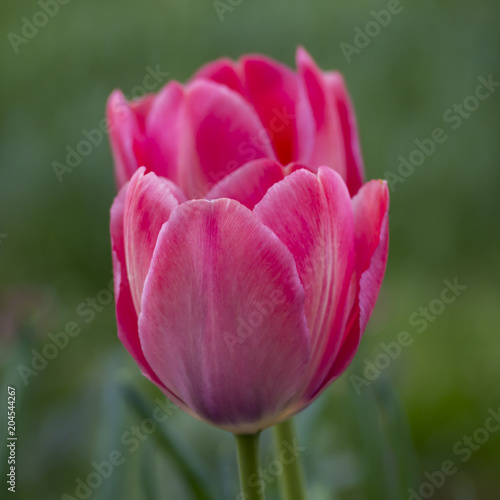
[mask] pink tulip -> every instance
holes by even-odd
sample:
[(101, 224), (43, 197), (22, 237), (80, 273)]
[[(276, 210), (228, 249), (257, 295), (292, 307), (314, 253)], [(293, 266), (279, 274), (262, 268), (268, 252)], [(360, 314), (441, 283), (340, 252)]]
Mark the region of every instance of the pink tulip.
[[(109, 110), (118, 183), (122, 186), (110, 213), (118, 334), (144, 374), (181, 408), (196, 417), (237, 434), (250, 434), (289, 418), (311, 403), (350, 364), (375, 304), (385, 270), (388, 248), (388, 190), (385, 182), (375, 180), (362, 185), (363, 176), (354, 117), (340, 75), (320, 72), (306, 52), (298, 49), (298, 74), (262, 57), (244, 57), (238, 64), (224, 60), (205, 66), (187, 86), (170, 82), (159, 94), (128, 105), (117, 91), (111, 96)], [(269, 125), (266, 140), (262, 140), (264, 123)]]
[(354, 114), (342, 76), (336, 72), (321, 72), (304, 48), (297, 51), (297, 73), (274, 61), (261, 56), (247, 56), (236, 62), (224, 58), (204, 66), (185, 86), (172, 80), (155, 96), (149, 95), (137, 101), (128, 103), (121, 91), (114, 91), (108, 102), (108, 120), (118, 186), (123, 186), (140, 166), (176, 183), (188, 198), (203, 198), (211, 188), (228, 175), (239, 176), (238, 169), (252, 160), (268, 158), (285, 166), (293, 162), (305, 165), (316, 174), (318, 166), (329, 166), (337, 171), (345, 181), (352, 197), (363, 183), (363, 168)]

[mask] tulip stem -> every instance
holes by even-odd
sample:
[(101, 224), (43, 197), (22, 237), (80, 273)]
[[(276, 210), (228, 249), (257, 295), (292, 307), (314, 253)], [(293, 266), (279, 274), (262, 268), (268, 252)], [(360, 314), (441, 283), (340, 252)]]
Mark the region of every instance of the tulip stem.
[(262, 488), (259, 481), (252, 481), (252, 477), (257, 477), (259, 468), (259, 433), (248, 435), (241, 435), (235, 434), (238, 460), (241, 494), (241, 498), (248, 500), (264, 500), (264, 496)]
[(280, 477), (280, 486), (284, 500), (307, 500), (305, 484), (305, 479), (301, 461), (299, 455), (305, 448), (298, 445), (293, 419), (288, 419), (274, 427), (274, 439), (276, 447), (277, 456), (283, 467), (283, 471)]

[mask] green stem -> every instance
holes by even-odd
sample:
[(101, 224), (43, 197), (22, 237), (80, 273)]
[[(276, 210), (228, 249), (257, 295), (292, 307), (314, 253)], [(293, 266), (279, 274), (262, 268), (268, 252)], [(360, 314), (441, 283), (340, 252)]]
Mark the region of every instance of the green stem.
[(280, 476), (280, 485), (284, 500), (306, 500), (306, 494), (304, 474), (299, 454), (304, 448), (298, 446), (293, 419), (288, 419), (274, 427), (274, 439), (279, 459), (283, 466), (283, 472)]
[(241, 435), (235, 434), (239, 471), (241, 491), (239, 498), (246, 500), (264, 500), (264, 496), (262, 488), (259, 481), (252, 481), (252, 477), (257, 477), (259, 468), (259, 433), (249, 435)]

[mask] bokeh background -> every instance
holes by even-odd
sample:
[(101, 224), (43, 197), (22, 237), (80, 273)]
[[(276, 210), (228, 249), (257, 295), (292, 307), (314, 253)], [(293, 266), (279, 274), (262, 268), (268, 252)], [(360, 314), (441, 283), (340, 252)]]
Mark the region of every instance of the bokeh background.
[[(168, 74), (167, 79), (187, 80), (200, 65), (224, 55), (235, 58), (246, 52), (261, 52), (293, 66), (296, 45), (304, 45), (323, 69), (339, 69), (344, 74), (356, 107), (368, 179), (398, 174), (399, 155), (407, 156), (436, 128), (444, 128), (448, 138), (391, 192), (390, 259), (381, 295), (354, 365), (311, 407), (297, 418), (297, 423), (311, 499), (405, 499), (449, 459), (457, 466), (441, 487), (421, 490), (437, 500), (492, 500), (500, 498), (500, 432), (482, 433), (489, 411), (499, 413), (500, 345), (499, 327), (500, 93), (499, 86), (453, 130), (442, 115), (474, 93), (479, 77), (500, 81), (500, 4), (494, 0), (477, 2), (400, 0), (400, 11), (366, 46), (346, 58), (340, 44), (354, 44), (355, 33), (373, 19), (372, 10), (387, 9), (387, 1), (251, 0), (217, 2), (221, 16), (211, 0), (144, 0), (136, 3), (113, 0), (69, 0), (48, 23), (15, 49), (11, 33), (22, 36), (23, 25), (42, 9), (36, 1), (2, 1), (0, 21), (0, 217), (1, 437), (6, 431), (6, 385), (17, 388), (17, 485), (15, 497), (26, 499), (84, 498), (75, 489), (113, 450), (121, 450), (126, 461), (87, 496), (92, 499), (195, 499), (178, 467), (183, 461), (164, 444), (166, 431), (208, 482), (213, 499), (234, 499), (238, 490), (232, 437), (178, 411), (133, 450), (123, 444), (123, 435), (143, 420), (126, 398), (132, 386), (152, 407), (160, 393), (145, 380), (116, 337), (114, 310), (106, 290), (112, 277), (108, 228), (109, 209), (116, 191), (107, 136), (60, 182), (53, 169), (54, 162), (66, 163), (67, 147), (75, 148), (87, 132), (100, 126), (108, 94), (118, 86), (131, 96), (152, 67)], [(468, 286), (452, 304), (432, 306), (440, 313), (415, 325), (419, 309), (440, 298), (446, 280)], [(404, 330), (414, 341), (383, 369), (368, 380), (364, 371), (370, 363), (383, 363), (383, 346), (395, 341)], [(35, 359), (57, 333), (74, 320), (82, 330), (46, 364)], [(273, 460), (270, 432), (263, 433), (263, 466)], [(275, 475), (266, 490), (269, 499), (277, 498)], [(0, 470), (5, 474), (6, 446), (2, 444)], [(97, 300), (93, 316), (85, 304), (89, 298)], [(37, 370), (21, 377), (20, 366), (33, 367)], [(8, 494), (3, 478), (0, 497)]]

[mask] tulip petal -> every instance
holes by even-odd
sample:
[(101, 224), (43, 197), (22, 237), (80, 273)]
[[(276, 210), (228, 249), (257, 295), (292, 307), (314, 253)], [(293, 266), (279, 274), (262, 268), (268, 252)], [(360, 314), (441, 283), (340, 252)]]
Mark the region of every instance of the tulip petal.
[(213, 201), (199, 200), (186, 202), (177, 208), (160, 232), (150, 269), (144, 288), (139, 327), (141, 342), (146, 358), (165, 385), (180, 395), (201, 418), (233, 432), (245, 433), (254, 432), (273, 423), (277, 414), (284, 410), (300, 384), (309, 361), (309, 339), (304, 312), (304, 292), (299, 280), (292, 255), (271, 231), (259, 222), (249, 210), (234, 200), (221, 199)]
[(181, 153), (181, 145), (187, 132), (185, 118), (184, 88), (177, 82), (171, 81), (159, 92), (151, 106), (146, 122), (147, 135), (151, 138), (149, 145), (149, 165), (144, 165), (158, 175), (168, 178), (177, 184), (180, 176), (179, 171), (184, 165), (184, 159)]
[(296, 158), (297, 152), (297, 145), (296, 106), (295, 102), (297, 91), (297, 77), (291, 69), (270, 59), (260, 56), (250, 56), (242, 59), (242, 66), (244, 78), (245, 96), (254, 107), (264, 127), (268, 132), (278, 159), (284, 166)]
[(313, 149), (315, 127), (313, 121), (313, 117), (305, 91), (297, 85), (297, 75), (287, 67), (267, 57), (254, 55), (245, 57), (240, 61), (236, 62), (223, 58), (208, 64), (199, 70), (194, 76), (192, 81), (205, 78), (224, 85), (238, 93), (254, 107), (264, 128), (268, 130), (276, 156), (283, 165), (298, 159), (299, 154), (308, 159)]
[(359, 296), (360, 306), (360, 325), (363, 332), (373, 310), (382, 282), (385, 271), (388, 253), (388, 221), (389, 195), (386, 181), (372, 180), (364, 185), (352, 199), (355, 225), (355, 237), (357, 274), (360, 278), (360, 292)]
[(190, 198), (204, 197), (211, 185), (249, 161), (260, 158), (275, 158), (270, 141), (255, 112), (240, 95), (219, 84), (205, 80), (198, 80), (189, 85), (186, 91), (186, 127), (182, 145), (183, 151), (181, 156), (185, 165), (179, 172), (179, 185)]
[(344, 80), (341, 74), (337, 72), (331, 72), (324, 75), (326, 84), (328, 91), (333, 98), (333, 101), (340, 120), (345, 154), (346, 166), (346, 181), (351, 197), (357, 193), (364, 181), (364, 170), (356, 119), (352, 103), (347, 91)]
[(305, 310), (312, 343), (311, 361), (304, 390), (305, 395), (313, 392), (329, 371), (339, 347), (347, 318), (345, 306), (354, 266), (354, 231), (351, 201), (344, 182), (336, 172), (323, 166), (315, 175), (304, 169), (297, 170), (281, 182), (272, 187), (254, 209), (254, 214), (277, 235), (295, 257), (298, 272), (306, 294)]
[(315, 143), (311, 158), (301, 158), (301, 161), (315, 167), (326, 165), (338, 172), (345, 181), (346, 175), (346, 163), (340, 123), (336, 108), (325, 84), (323, 74), (308, 53), (301, 46), (297, 51), (297, 65), (301, 83), (308, 97), (314, 120), (315, 132)]
[(138, 329), (138, 317), (133, 302), (128, 277), (127, 279), (123, 223), (125, 210), (126, 193), (128, 185), (126, 184), (120, 191), (112, 206), (110, 226), (113, 264), (114, 284), (118, 337), (128, 351), (134, 359), (145, 376), (160, 387), (175, 403), (186, 409), (185, 403), (176, 395), (166, 388), (154, 372), (146, 360), (140, 343)]
[(127, 268), (127, 274), (136, 311), (140, 314), (143, 285), (149, 269), (157, 237), (162, 226), (169, 218), (173, 210), (180, 204), (170, 189), (171, 182), (164, 178), (158, 177), (153, 173), (145, 174), (145, 168), (141, 167), (134, 175), (130, 181), (125, 202), (124, 227), (125, 252)]
[(386, 181), (374, 180), (365, 184), (353, 198), (352, 202), (354, 214), (356, 255), (356, 280), (354, 284), (354, 302), (341, 349), (333, 366), (318, 393), (345, 370), (353, 358), (372, 312), (379, 292), (385, 271), (388, 253), (388, 221), (389, 195)]
[(314, 167), (326, 165), (337, 171), (346, 182), (351, 196), (355, 194), (363, 183), (364, 173), (355, 116), (342, 76), (336, 72), (323, 73), (316, 65), (312, 58), (302, 47), (297, 50), (297, 64), (301, 81), (301, 87), (308, 97), (313, 118), (315, 132), (314, 146), (310, 155), (301, 154), (298, 159)]
[(242, 95), (244, 94), (242, 79), (240, 75), (241, 71), (240, 64), (235, 62), (228, 58), (222, 58), (207, 64), (198, 70), (191, 81), (194, 81), (202, 78), (210, 80), (223, 85), (236, 92)]
[(146, 150), (145, 146), (146, 140), (143, 128), (144, 114), (152, 102), (149, 97), (144, 100), (133, 105), (127, 102), (126, 98), (121, 91), (115, 90), (108, 99), (107, 108), (107, 118), (109, 130), (111, 147), (115, 164), (115, 175), (118, 186), (121, 187), (130, 179), (138, 167), (146, 163)]
[(144, 134), (146, 130), (146, 120), (152, 105), (155, 100), (155, 94), (147, 94), (143, 97), (129, 102), (130, 108), (133, 112), (135, 116), (137, 125), (139, 129)]
[(228, 198), (236, 200), (251, 210), (263, 197), (271, 186), (280, 181), (284, 178), (283, 172), (281, 166), (272, 160), (264, 159), (249, 162), (227, 176), (212, 188), (206, 196), (206, 199)]

